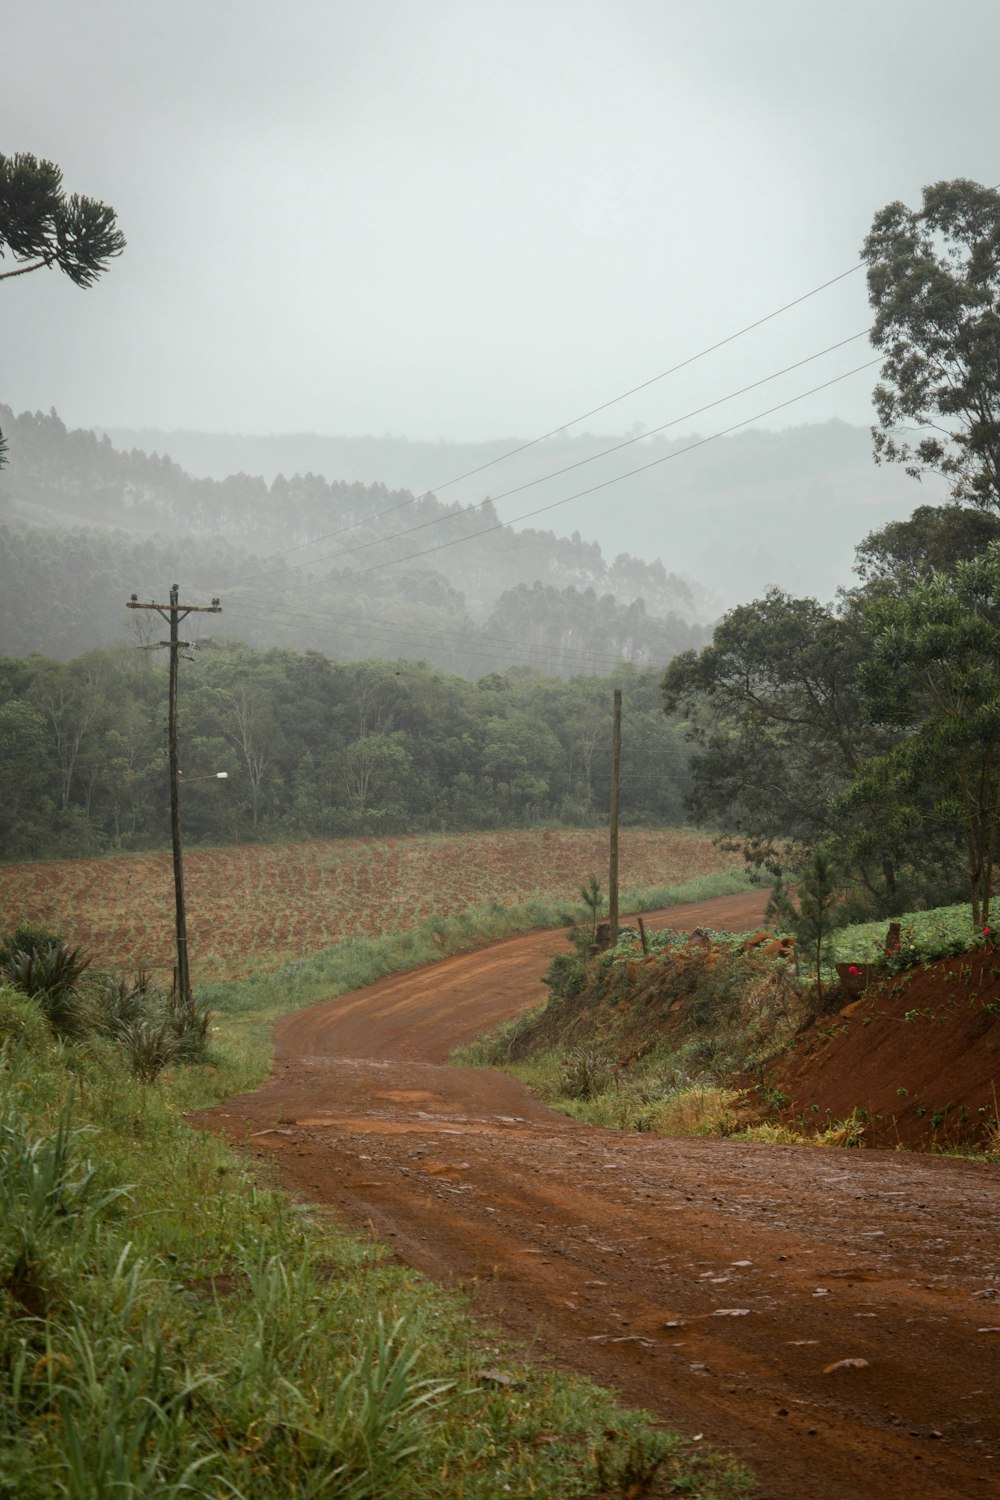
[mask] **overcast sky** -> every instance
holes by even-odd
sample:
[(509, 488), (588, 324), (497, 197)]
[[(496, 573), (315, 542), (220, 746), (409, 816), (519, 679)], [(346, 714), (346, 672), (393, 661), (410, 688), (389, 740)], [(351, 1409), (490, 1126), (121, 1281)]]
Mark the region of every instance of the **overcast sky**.
[[(62, 165), (66, 186), (114, 205), (129, 247), (95, 288), (82, 292), (54, 271), (16, 279), (1, 287), (0, 397), (17, 409), (55, 407), (69, 424), (476, 439), (536, 436), (671, 366), (854, 265), (873, 214), (892, 198), (917, 203), (923, 183), (952, 176), (1000, 182), (997, 73), (1000, 21), (998, 0), (563, 0), (4, 0), (0, 152), (30, 151)], [(673, 435), (740, 422), (872, 357), (864, 338), (709, 416), (685, 413), (865, 328), (870, 317), (860, 272), (754, 333), (584, 425), (613, 432), (684, 418)], [(869, 419), (870, 370), (765, 419), (762, 426)]]

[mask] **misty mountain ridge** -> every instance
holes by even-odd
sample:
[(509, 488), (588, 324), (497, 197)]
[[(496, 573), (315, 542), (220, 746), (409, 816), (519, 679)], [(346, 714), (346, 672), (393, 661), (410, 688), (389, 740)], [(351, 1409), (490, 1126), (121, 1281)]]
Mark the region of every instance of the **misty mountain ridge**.
[[(374, 484), (326, 480), (311, 473), (266, 479), (240, 472), (222, 479), (192, 478), (170, 457), (118, 449), (89, 430), (68, 430), (55, 413), (16, 415), (0, 406), (0, 423), (10, 443), (10, 464), (0, 477), (0, 582), (6, 602), (0, 649), (14, 655), (38, 650), (60, 657), (126, 637), (136, 621), (122, 606), (131, 592), (155, 598), (177, 577), (186, 589), (226, 593), (224, 632), (260, 646), (315, 648), (337, 657), (422, 658), (471, 678), (519, 662), (561, 675), (608, 671), (622, 658), (640, 667), (660, 663), (706, 636), (696, 616), (707, 611), (696, 587), (656, 562), (621, 554), (608, 566), (598, 545), (548, 532), (503, 527), (490, 502), (471, 508)], [(319, 535), (327, 539), (318, 547), (304, 545)]]
[[(512, 437), (481, 443), (428, 442), (392, 436), (340, 437), (309, 433), (256, 435), (109, 429), (114, 446), (168, 454), (191, 475), (220, 480), (236, 472), (259, 474), (269, 484), (280, 474), (340, 475), (421, 495), (429, 491), (444, 503), (478, 507), (487, 496), (504, 522), (658, 460), (654, 466), (545, 513), (535, 524), (565, 528), (596, 541), (604, 555), (662, 559), (663, 568), (690, 585), (697, 620), (704, 621), (775, 586), (828, 601), (850, 579), (855, 545), (873, 529), (909, 514), (917, 503), (940, 503), (947, 497), (944, 483), (927, 479), (919, 489), (899, 467), (874, 465), (869, 429), (833, 420), (776, 431), (752, 428), (704, 443), (697, 433), (679, 437), (561, 432), (524, 448), (524, 440)], [(598, 458), (592, 456), (637, 436), (635, 444)], [(573, 465), (571, 472), (538, 484), (539, 477)], [(662, 602), (645, 596), (650, 609), (663, 608)]]
[[(559, 497), (552, 480), (512, 496), (495, 487), (501, 471), (508, 491), (611, 445), (607, 436), (558, 434), (484, 473), (425, 494), (426, 475), (465, 472), (510, 451), (511, 444), (414, 443), (400, 438), (250, 437), (187, 433), (102, 433), (67, 429), (55, 413), (15, 415), (0, 405), (0, 424), (10, 440), (10, 466), (0, 474), (0, 522), (6, 522), (0, 584), (11, 607), (3, 623), (0, 650), (64, 655), (129, 635), (121, 599), (134, 591), (151, 598), (177, 576), (190, 588), (227, 594), (226, 632), (255, 644), (319, 649), (332, 656), (421, 657), (470, 677), (520, 661), (560, 675), (609, 671), (619, 657), (644, 667), (702, 642), (722, 603), (759, 596), (771, 585), (828, 599), (849, 578), (854, 547), (868, 531), (934, 497), (893, 468), (873, 466), (867, 431), (837, 421), (775, 433), (753, 429), (685, 453), (692, 439), (650, 438), (561, 477), (563, 487), (599, 484), (601, 472), (662, 457), (668, 461), (598, 493), (602, 505), (591, 518), (617, 548), (609, 565), (601, 543), (501, 521)], [(701, 559), (700, 581), (649, 557), (658, 536), (675, 560), (685, 547)], [(307, 465), (321, 462), (353, 476), (351, 480), (325, 480)], [(554, 520), (578, 516), (577, 501), (546, 513)], [(410, 488), (393, 487), (403, 472), (416, 476)], [(497, 498), (474, 498), (489, 479)], [(137, 438), (166, 452), (122, 445)], [(96, 600), (91, 577), (110, 585)], [(46, 596), (60, 602), (49, 613), (39, 604)], [(390, 481), (368, 481), (378, 465)], [(659, 518), (635, 532), (645, 512)], [(637, 552), (621, 547), (635, 533)]]

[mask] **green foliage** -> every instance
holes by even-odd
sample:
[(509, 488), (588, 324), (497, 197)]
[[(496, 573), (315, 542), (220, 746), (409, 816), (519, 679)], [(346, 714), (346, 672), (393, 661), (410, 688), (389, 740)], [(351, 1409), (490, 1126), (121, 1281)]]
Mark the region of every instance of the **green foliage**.
[(961, 903), (923, 911), (910, 911), (900, 917), (901, 932), (899, 953), (885, 958), (885, 921), (856, 924), (838, 929), (831, 942), (831, 960), (843, 962), (885, 963), (888, 972), (981, 948), (989, 942), (989, 936), (972, 929), (970, 904)]
[[(16, 262), (13, 269), (0, 271), (0, 280), (56, 266), (80, 287), (89, 287), (106, 270), (108, 261), (121, 253), (127, 243), (116, 225), (115, 211), (97, 200), (75, 194), (67, 197), (63, 190), (61, 169), (49, 160), (37, 160), (31, 153), (17, 153), (11, 157), (0, 154), (0, 261), (9, 255)], [(0, 432), (0, 469), (7, 463), (8, 443)]]
[(915, 583), (929, 579), (934, 572), (950, 572), (958, 562), (979, 556), (990, 542), (1000, 539), (1000, 516), (953, 503), (943, 506), (918, 506), (908, 519), (891, 522), (868, 535), (856, 548), (855, 571), (861, 579), (868, 597), (877, 597), (884, 588), (903, 593)]
[(51, 1047), (53, 1039), (51, 1031), (38, 1006), (20, 991), (0, 983), (0, 1074), (24, 1051), (41, 1055)]
[(575, 1100), (590, 1100), (608, 1091), (616, 1081), (619, 1071), (611, 1059), (596, 1048), (583, 1046), (572, 1049), (561, 1058), (559, 1074), (559, 1088), (562, 1096)]
[(81, 999), (88, 1033), (103, 1038), (122, 1055), (133, 1074), (144, 1082), (152, 1082), (164, 1068), (173, 1063), (195, 1063), (204, 1060), (212, 1014), (200, 1004), (185, 1005), (175, 995), (154, 989), (147, 974), (141, 971), (135, 976), (98, 976)]
[[(91, 960), (80, 947), (71, 948), (41, 924), (22, 922), (0, 945), (0, 980), (30, 1000), (55, 1037), (66, 1041), (85, 1042), (97, 1039), (108, 1043), (126, 1060), (135, 1076), (149, 1083), (170, 1063), (195, 1063), (204, 1059), (212, 1014), (202, 1004), (185, 1005), (175, 995), (152, 988), (149, 975), (142, 970), (134, 976), (86, 975)], [(7, 1029), (14, 1038), (20, 1029), (14, 1016), (9, 1016), (6, 1025), (0, 1008), (0, 1044)]]
[(115, 211), (97, 200), (74, 194), (67, 196), (63, 190), (61, 169), (49, 160), (38, 160), (29, 153), (18, 153), (11, 157), (0, 155), (0, 258), (11, 255), (17, 269), (0, 273), (0, 278), (55, 265), (78, 286), (89, 287), (106, 270), (108, 262), (122, 253), (126, 242), (116, 225)]
[[(503, 827), (595, 824), (605, 816), (610, 782), (610, 723), (611, 684), (597, 678), (563, 682), (524, 670), (492, 675), (477, 685), (412, 662), (333, 662), (315, 652), (259, 651), (220, 641), (181, 665), (182, 826), (186, 842), (230, 843), (253, 838), (368, 836)], [(68, 664), (35, 657), (0, 659), (0, 771), (15, 790), (0, 806), (0, 845), (9, 856), (94, 854), (104, 849), (149, 847), (168, 842), (165, 749), (162, 720), (166, 691), (163, 662), (125, 646), (90, 652)], [(623, 674), (627, 723), (636, 733), (628, 755), (631, 786), (622, 784), (623, 822), (656, 827), (678, 810), (686, 772), (678, 732), (660, 713), (654, 670)]]
[(793, 933), (802, 952), (808, 954), (816, 975), (817, 1000), (822, 1004), (823, 990), (823, 967), (828, 958), (832, 933), (842, 919), (845, 880), (842, 873), (824, 849), (816, 849), (807, 863), (798, 874), (794, 895), (781, 884), (775, 887), (769, 900), (767, 911), (768, 918), (775, 918)]
[(686, 652), (670, 663), (662, 683), (666, 712), (682, 714), (694, 745), (692, 809), (699, 820), (737, 830), (732, 839), (749, 863), (776, 873), (788, 862), (789, 852), (841, 837), (844, 818), (835, 816), (834, 799), (849, 784), (862, 757), (886, 744), (885, 732), (861, 716), (857, 672), (869, 649), (867, 627), (862, 612), (850, 606), (839, 615), (810, 599), (795, 599), (774, 589), (763, 598), (730, 611), (716, 628), (712, 645), (697, 654)]
[(590, 915), (590, 937), (591, 943), (596, 942), (598, 919), (604, 903), (604, 898), (597, 875), (592, 872), (588, 879), (579, 889), (580, 896)]
[[(573, 953), (558, 953), (553, 956), (543, 976), (543, 981), (551, 990), (554, 997), (565, 998), (573, 1001), (582, 993), (587, 983), (587, 954), (580, 952), (580, 945), (574, 943), (578, 950)], [(586, 929), (582, 928), (577, 929), (580, 936), (587, 937)], [(574, 935), (571, 931), (570, 938), (574, 941)], [(588, 940), (587, 947), (591, 946)]]
[(894, 746), (862, 767), (843, 804), (864, 814), (856, 826), (855, 845), (863, 847), (873, 840), (929, 834), (936, 849), (950, 855), (952, 867), (963, 868), (971, 897), (973, 926), (988, 922), (1000, 821), (1000, 687), (995, 666), (1000, 656), (1000, 541), (993, 541), (981, 556), (957, 563), (951, 573), (938, 573), (901, 594), (882, 598), (871, 607), (872, 650), (860, 675), (872, 714), (904, 731)]
[[(1000, 381), (996, 357), (1000, 332), (1000, 192), (965, 179), (934, 183), (924, 189), (922, 209), (915, 211), (896, 201), (877, 214), (861, 253), (868, 266), (869, 297), (875, 313), (871, 342), (885, 355), (881, 380), (874, 393), (880, 428), (875, 433), (875, 459), (904, 463), (916, 477), (927, 470), (948, 475), (954, 496), (984, 508), (1000, 508)], [(915, 442), (899, 440), (899, 429), (923, 429)]]
[(19, 953), (33, 955), (55, 947), (63, 947), (63, 935), (47, 927), (43, 924), (31, 921), (20, 921), (9, 935), (0, 937), (0, 970)]
[(80, 947), (70, 948), (67, 944), (56, 942), (46, 946), (33, 947), (30, 952), (16, 951), (0, 968), (0, 978), (13, 985), (35, 1001), (46, 1018), (54, 1034), (61, 1038), (73, 1038), (82, 1035), (86, 1028), (77, 987), (82, 975), (91, 961)]

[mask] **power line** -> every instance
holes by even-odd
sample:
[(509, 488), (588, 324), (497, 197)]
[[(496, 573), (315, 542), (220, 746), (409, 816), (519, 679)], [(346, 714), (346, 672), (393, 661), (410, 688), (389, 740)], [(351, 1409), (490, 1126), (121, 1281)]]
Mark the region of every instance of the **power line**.
[[(785, 408), (815, 393), (852, 376), (881, 362), (880, 356), (793, 397), (766, 410), (707, 437), (651, 461), (625, 473), (610, 478), (575, 494), (564, 498), (505, 522), (500, 522), (462, 537), (456, 538), (402, 558), (393, 559), (356, 571), (351, 576), (355, 578), (385, 567), (412, 560), (510, 527), (520, 521), (528, 519), (593, 493), (680, 456)], [(370, 634), (379, 635), (380, 629), (384, 639), (392, 637), (386, 637), (386, 628), (358, 621), (356, 628), (365, 628)], [(302, 615), (290, 610), (289, 615), (314, 620), (315, 616)], [(622, 659), (620, 654), (613, 658), (603, 658), (616, 663)], [(413, 644), (420, 643), (408, 634), (406, 638)], [(859, 334), (841, 342), (846, 343), (863, 335)], [(596, 661), (602, 659), (596, 652), (591, 659)], [(231, 612), (238, 612), (239, 605), (231, 606)], [(491, 656), (495, 653), (473, 653), (469, 654), (487, 655)], [(545, 651), (543, 659), (550, 657), (551, 653)], [(523, 652), (530, 648), (517, 647)], [(396, 539), (386, 537), (386, 541)], [(397, 535), (409, 534), (404, 532)]]
[[(488, 461), (425, 490), (419, 496), (415, 495), (370, 517), (374, 521), (396, 512), (489, 469), (528, 450), (560, 432), (604, 411), (695, 363), (854, 274), (863, 267), (864, 261), (857, 264), (693, 355), (599, 405)], [(305, 542), (267, 555), (266, 560), (283, 557), (343, 534), (353, 527), (341, 527)]]
[[(713, 401), (670, 420), (647, 432), (631, 437), (589, 456), (527, 481), (489, 498), (494, 501), (505, 499), (594, 462), (599, 459), (624, 449), (737, 398), (867, 335), (871, 328), (865, 328), (859, 332)], [(457, 516), (469, 513), (470, 508), (464, 511), (449, 512), (400, 531), (376, 538), (314, 558), (313, 562), (327, 561), (351, 555), (454, 520)], [(266, 578), (266, 572), (256, 576)]]
[(686, 454), (788, 407), (809, 396), (882, 362), (881, 355), (753, 416), (626, 472), (610, 478), (564, 498), (515, 517), (405, 556), (356, 570), (352, 576), (356, 578), (386, 567), (408, 562), (498, 531), (510, 528), (516, 524), (594, 493)]

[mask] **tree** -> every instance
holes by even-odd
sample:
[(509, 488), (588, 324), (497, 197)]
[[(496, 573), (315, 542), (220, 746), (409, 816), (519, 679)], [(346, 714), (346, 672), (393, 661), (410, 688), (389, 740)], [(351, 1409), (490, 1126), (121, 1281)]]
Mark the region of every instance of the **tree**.
[[(884, 736), (870, 728), (863, 717), (856, 673), (869, 647), (863, 613), (849, 601), (839, 617), (813, 599), (796, 599), (772, 589), (765, 597), (730, 611), (716, 629), (713, 644), (699, 653), (687, 652), (670, 662), (662, 683), (667, 713), (682, 713), (696, 748), (691, 767), (695, 785), (689, 802), (698, 817), (737, 832), (746, 860), (776, 869), (787, 861), (790, 843), (804, 850), (841, 838), (845, 815), (835, 812), (835, 799), (850, 782), (862, 760), (885, 744)], [(892, 890), (896, 874), (889, 859), (880, 858), (882, 888)], [(870, 889), (876, 885), (864, 864), (859, 872)]]
[(1000, 516), (954, 503), (941, 506), (919, 506), (908, 520), (894, 521), (869, 534), (855, 549), (855, 571), (861, 579), (866, 594), (873, 598), (883, 592), (906, 592), (917, 580), (929, 578), (935, 570), (951, 571), (959, 561), (980, 555), (991, 541), (1000, 540)]
[[(125, 247), (126, 240), (117, 227), (115, 210), (97, 200), (75, 194), (67, 196), (63, 190), (61, 169), (49, 160), (37, 160), (31, 153), (19, 153), (9, 157), (0, 154), (0, 259), (10, 256), (16, 264), (13, 269), (0, 271), (1, 280), (56, 266), (81, 288), (90, 287)], [(0, 432), (0, 468), (6, 461), (6, 443)]]
[(1000, 542), (991, 542), (982, 556), (959, 562), (952, 573), (938, 572), (901, 595), (884, 597), (871, 609), (872, 649), (860, 675), (872, 716), (903, 733), (894, 746), (862, 767), (844, 803), (863, 817), (858, 821), (855, 846), (872, 839), (933, 836), (965, 871), (975, 928), (988, 922), (995, 864), (1000, 848)]
[(779, 880), (768, 903), (767, 914), (790, 926), (798, 942), (815, 966), (817, 1000), (821, 1008), (823, 1001), (822, 966), (828, 959), (830, 938), (841, 917), (844, 878), (826, 850), (817, 847), (799, 875), (794, 898)]
[[(986, 509), (1000, 509), (1000, 193), (969, 180), (942, 181), (924, 188), (922, 210), (915, 211), (896, 201), (879, 212), (861, 251), (868, 268), (869, 299), (876, 315), (871, 334), (872, 344), (886, 354), (881, 379), (874, 393), (879, 425), (873, 431), (876, 461), (902, 462), (915, 478), (930, 470), (950, 477), (954, 497)], [(900, 438), (900, 425), (915, 426), (923, 433), (914, 440)]]
[(108, 260), (120, 255), (127, 241), (117, 227), (115, 210), (97, 200), (75, 194), (67, 196), (62, 187), (62, 170), (51, 161), (37, 159), (28, 152), (8, 157), (0, 154), (0, 259), (9, 254), (16, 263), (15, 269), (0, 272), (1, 280), (57, 265), (77, 286), (90, 287), (107, 267)]

